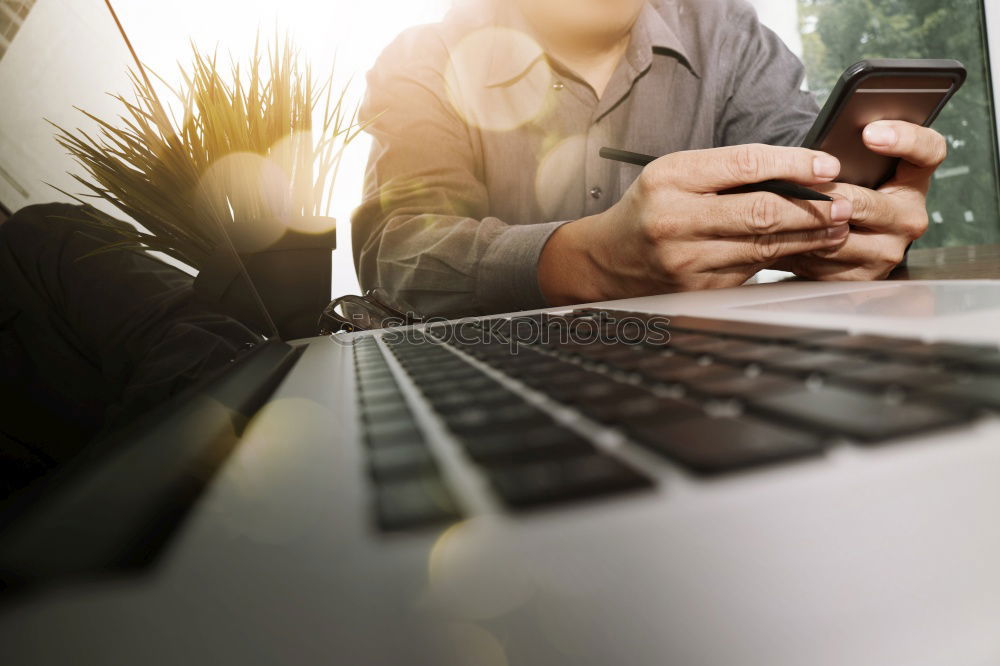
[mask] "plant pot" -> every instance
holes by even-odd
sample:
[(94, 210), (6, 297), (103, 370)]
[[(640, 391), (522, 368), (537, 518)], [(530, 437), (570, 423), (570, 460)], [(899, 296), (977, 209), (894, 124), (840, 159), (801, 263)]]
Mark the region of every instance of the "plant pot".
[[(317, 323), (320, 315), (331, 299), (332, 251), (336, 246), (335, 228), (327, 232), (312, 234), (285, 229), (275, 241), (263, 245), (255, 240), (233, 236), (233, 244), (263, 304), (284, 340), (316, 336), (318, 332)], [(262, 335), (271, 335), (272, 331), (254, 296), (253, 290), (244, 278), (241, 267), (227, 245), (216, 249), (206, 266), (202, 267), (194, 283), (194, 290), (199, 298), (238, 320)], [(331, 219), (326, 227), (334, 227)]]

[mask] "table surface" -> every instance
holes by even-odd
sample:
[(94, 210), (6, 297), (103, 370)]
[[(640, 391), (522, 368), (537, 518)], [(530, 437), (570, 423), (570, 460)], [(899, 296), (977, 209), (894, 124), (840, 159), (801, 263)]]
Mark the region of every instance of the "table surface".
[(897, 280), (936, 280), (959, 279), (1000, 279), (1000, 245), (967, 246), (911, 250), (906, 265), (898, 267), (888, 279)]

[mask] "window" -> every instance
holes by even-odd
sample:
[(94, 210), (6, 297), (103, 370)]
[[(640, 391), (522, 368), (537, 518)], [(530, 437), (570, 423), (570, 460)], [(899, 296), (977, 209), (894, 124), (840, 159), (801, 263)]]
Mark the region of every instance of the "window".
[(36, 0), (0, 0), (0, 59), (4, 56), (20, 27)]
[[(919, 245), (924, 247), (1000, 243), (1000, 201), (998, 195), (997, 142), (986, 36), (984, 0), (797, 0), (802, 53), (810, 88), (822, 104), (844, 69), (858, 60), (877, 57), (952, 58), (962, 61), (970, 73), (966, 84), (934, 125), (949, 141), (950, 157), (937, 173), (929, 201), (931, 226)], [(764, 0), (768, 4), (784, 4), (779, 0)]]

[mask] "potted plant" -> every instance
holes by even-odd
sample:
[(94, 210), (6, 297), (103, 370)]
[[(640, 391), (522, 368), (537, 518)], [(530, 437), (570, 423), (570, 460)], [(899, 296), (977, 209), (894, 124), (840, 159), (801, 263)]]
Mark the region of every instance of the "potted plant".
[[(231, 62), (222, 72), (217, 56), (195, 49), (191, 68), (182, 69), (182, 85), (173, 88), (154, 74), (170, 94), (168, 105), (161, 100), (147, 70), (135, 56), (136, 69), (131, 71), (133, 99), (115, 94), (124, 111), (116, 124), (83, 112), (100, 127), (95, 136), (58, 127), (57, 139), (86, 172), (73, 177), (88, 190), (82, 196), (106, 201), (137, 224), (127, 224), (105, 215), (91, 214), (89, 221), (113, 232), (122, 239), (105, 249), (158, 250), (200, 271), (193, 285), (197, 295), (264, 334), (269, 333), (252, 288), (242, 275), (244, 265), (283, 338), (315, 336), (318, 316), (330, 299), (332, 250), (335, 246), (334, 221), (326, 216), (344, 149), (364, 128), (345, 104), (346, 89), (335, 93), (331, 76), (318, 86), (288, 39), (276, 38), (264, 54), (259, 41), (248, 63)], [(123, 29), (121, 34), (135, 57), (134, 50)]]

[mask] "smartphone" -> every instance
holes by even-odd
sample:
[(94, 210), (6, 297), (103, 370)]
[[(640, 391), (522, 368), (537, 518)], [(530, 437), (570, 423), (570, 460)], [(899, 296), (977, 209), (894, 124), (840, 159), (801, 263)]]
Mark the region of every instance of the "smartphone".
[(956, 60), (874, 59), (861, 61), (847, 69), (835, 87), (803, 144), (807, 148), (824, 151), (838, 158), (843, 166), (838, 181), (875, 189), (889, 181), (895, 173), (900, 160), (879, 155), (867, 149), (861, 134), (868, 124), (881, 120), (899, 120), (929, 127), (950, 99), (963, 85), (967, 74), (964, 66)]

